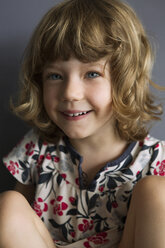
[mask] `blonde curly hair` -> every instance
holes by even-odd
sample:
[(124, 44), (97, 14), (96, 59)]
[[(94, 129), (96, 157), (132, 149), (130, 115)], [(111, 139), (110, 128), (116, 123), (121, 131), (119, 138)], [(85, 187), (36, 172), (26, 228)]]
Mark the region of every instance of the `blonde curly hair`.
[(153, 65), (153, 56), (151, 46), (143, 27), (132, 8), (126, 4), (117, 0), (66, 0), (52, 8), (43, 18), (37, 27), (26, 50), (22, 66), (21, 77), (21, 90), (18, 103), (14, 107), (14, 112), (25, 121), (29, 122), (32, 126), (36, 127), (42, 137), (49, 141), (53, 141), (59, 129), (50, 119), (45, 110), (43, 103), (42, 74), (45, 63), (59, 59), (67, 60), (73, 53), (81, 62), (89, 62), (96, 61), (102, 58), (107, 57), (110, 64), (111, 72), (113, 107), (113, 111), (116, 122), (116, 128), (120, 136), (126, 140), (130, 141), (143, 139), (148, 133), (148, 123), (153, 120), (159, 120), (162, 113), (162, 109), (160, 105), (156, 105), (154, 98), (149, 89), (152, 65)]

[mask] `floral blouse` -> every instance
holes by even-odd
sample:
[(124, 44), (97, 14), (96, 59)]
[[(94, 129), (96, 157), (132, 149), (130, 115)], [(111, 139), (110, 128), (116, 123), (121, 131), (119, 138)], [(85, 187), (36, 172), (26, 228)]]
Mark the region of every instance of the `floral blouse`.
[(120, 241), (123, 230), (131, 196), (134, 185), (143, 177), (150, 175), (154, 175), (165, 176), (165, 143), (149, 136), (146, 137), (144, 141), (131, 143), (123, 154), (117, 159), (106, 164), (96, 175), (91, 184), (87, 186), (85, 182), (81, 166), (83, 158), (76, 152), (69, 142), (67, 137), (62, 137), (57, 144), (53, 144), (41, 141), (36, 133), (31, 130), (15, 148), (11, 152), (8, 156), (4, 158), (4, 164), (13, 176), (20, 182), (24, 184), (33, 184), (36, 186), (35, 199), (32, 206), (38, 215), (46, 225), (55, 243), (56, 247), (65, 248), (98, 248), (116, 248)]

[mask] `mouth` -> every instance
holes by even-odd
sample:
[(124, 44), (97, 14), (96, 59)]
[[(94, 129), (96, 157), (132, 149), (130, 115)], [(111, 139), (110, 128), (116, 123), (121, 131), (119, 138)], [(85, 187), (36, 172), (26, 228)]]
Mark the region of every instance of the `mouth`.
[(69, 111), (65, 111), (67, 112), (63, 112), (63, 114), (69, 117), (76, 117), (88, 114), (90, 112), (92, 111), (82, 111), (78, 112), (77, 110), (77, 112), (73, 111), (75, 112)]

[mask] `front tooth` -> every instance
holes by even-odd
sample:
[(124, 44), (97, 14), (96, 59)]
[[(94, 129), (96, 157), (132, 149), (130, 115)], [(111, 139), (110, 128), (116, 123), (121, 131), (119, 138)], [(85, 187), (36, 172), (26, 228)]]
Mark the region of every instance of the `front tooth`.
[(76, 113), (72, 115), (76, 116), (75, 117), (81, 114), (82, 113)]
[(83, 114), (86, 114), (88, 112), (81, 112), (77, 113), (72, 113), (74, 114), (68, 113), (68, 116), (72, 117), (76, 117)]
[(73, 115), (75, 114), (68, 114), (70, 113), (66, 114), (71, 117), (75, 116)]

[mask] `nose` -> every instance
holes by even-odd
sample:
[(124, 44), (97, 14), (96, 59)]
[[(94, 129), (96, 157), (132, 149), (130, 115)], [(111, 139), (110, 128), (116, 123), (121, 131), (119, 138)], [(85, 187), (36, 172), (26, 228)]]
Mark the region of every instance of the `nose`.
[(67, 79), (64, 84), (62, 95), (63, 100), (66, 101), (79, 101), (83, 99), (84, 97), (84, 88), (83, 83), (81, 79), (77, 77), (71, 77)]

